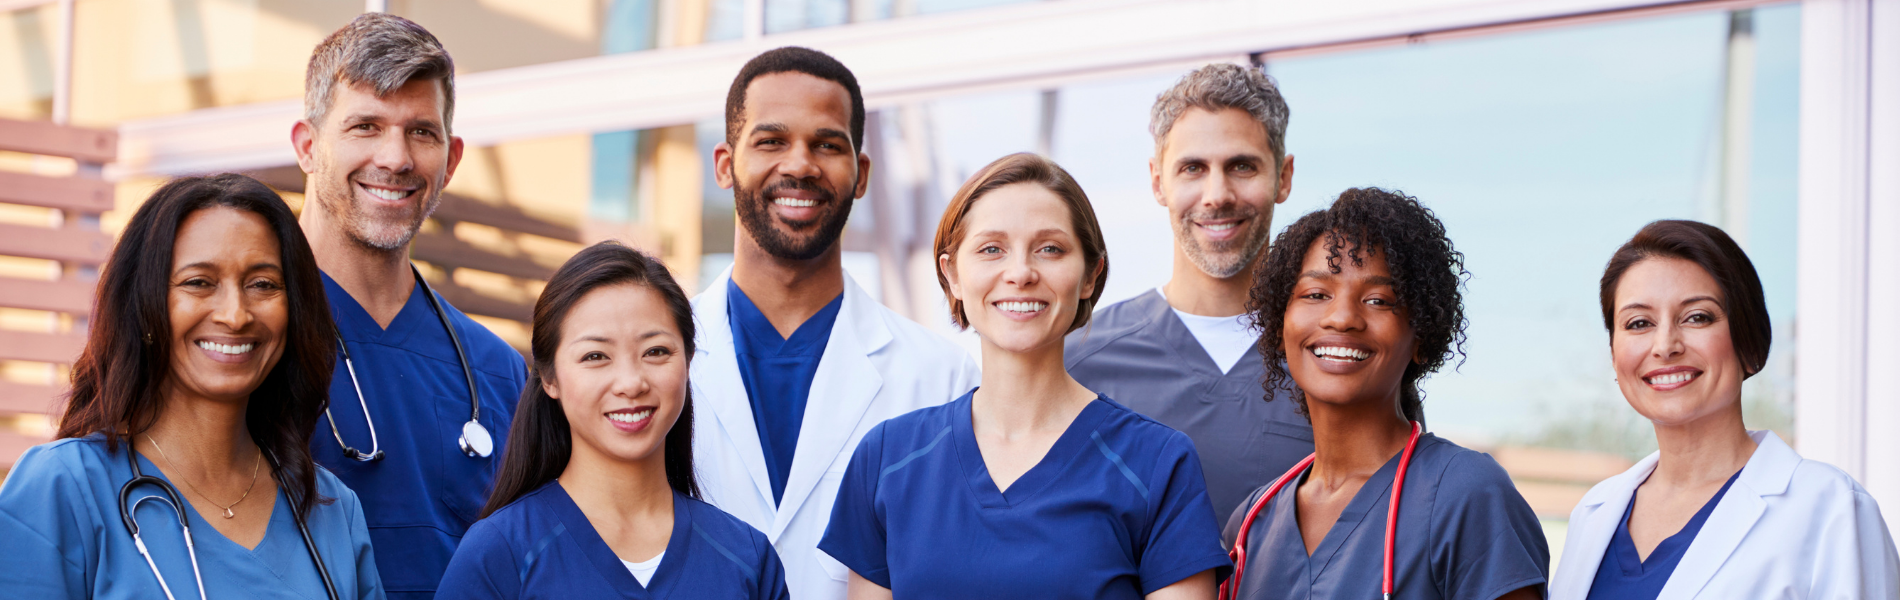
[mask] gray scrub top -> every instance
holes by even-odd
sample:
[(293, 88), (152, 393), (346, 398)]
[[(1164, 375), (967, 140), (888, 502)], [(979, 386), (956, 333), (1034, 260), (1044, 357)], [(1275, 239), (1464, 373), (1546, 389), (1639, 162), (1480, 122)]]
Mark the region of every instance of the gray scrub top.
[(1312, 429), (1285, 390), (1276, 390), (1269, 399), (1263, 389), (1264, 367), (1258, 348), (1250, 349), (1225, 375), (1164, 299), (1155, 289), (1095, 312), (1087, 326), (1069, 334), (1064, 347), (1068, 371), (1083, 385), (1190, 437), (1199, 453), (1209, 496), (1216, 514), (1226, 515), (1254, 489), (1268, 484), (1313, 451)]

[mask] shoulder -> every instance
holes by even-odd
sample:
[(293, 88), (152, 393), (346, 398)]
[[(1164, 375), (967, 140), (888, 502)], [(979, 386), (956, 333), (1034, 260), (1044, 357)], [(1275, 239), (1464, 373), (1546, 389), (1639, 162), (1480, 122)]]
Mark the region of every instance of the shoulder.
[(526, 362), (522, 355), (493, 332), (444, 300), (442, 304), (450, 317), (469, 357), (471, 367), (498, 376), (516, 379), (525, 379)]
[(1115, 452), (1130, 464), (1168, 465), (1192, 458), (1198, 466), (1198, 454), (1190, 437), (1147, 416), (1125, 407), (1104, 395), (1097, 400), (1107, 412), (1096, 426), (1093, 443)]
[(705, 533), (709, 538), (722, 541), (729, 540), (741, 543), (743, 547), (749, 547), (756, 552), (771, 548), (769, 540), (764, 533), (751, 525), (712, 505), (703, 501), (679, 494), (675, 494), (675, 501), (686, 503), (693, 527)]
[(1085, 360), (1090, 356), (1147, 327), (1153, 321), (1155, 309), (1149, 296), (1157, 294), (1151, 290), (1144, 294), (1112, 304), (1095, 312), (1084, 327), (1068, 334), (1065, 343), (1070, 365), (1075, 365)]
[(106, 463), (113, 460), (124, 461), (126, 452), (131, 452), (130, 447), (122, 446), (115, 452), (109, 452), (104, 440), (96, 435), (82, 438), (66, 438), (34, 446), (21, 456), (6, 475), (5, 488), (38, 488), (48, 486), (70, 487), (83, 486), (89, 477), (104, 475), (100, 467), (109, 467)]
[(360, 497), (328, 469), (321, 465), (313, 462), (315, 483), (317, 493), (320, 497), (336, 499), (335, 506), (347, 508), (360, 507)]
[(935, 361), (956, 361), (973, 362), (965, 350), (941, 334), (937, 333), (910, 319), (898, 314), (882, 304), (875, 302), (865, 302), (862, 310), (871, 310), (891, 336), (891, 344), (887, 347), (915, 359)]
[(542, 506), (550, 486), (544, 486), (526, 494), (470, 526), (459, 546), (486, 552), (502, 550), (513, 551), (512, 541), (541, 537), (532, 535), (535, 531), (545, 529), (551, 518), (543, 518)]
[(1819, 461), (1803, 458), (1795, 465), (1788, 482), (1789, 493), (1812, 497), (1823, 507), (1838, 507), (1850, 510), (1853, 505), (1872, 502), (1872, 497), (1853, 477), (1834, 465)]
[(874, 425), (865, 438), (867, 442), (875, 438), (881, 441), (886, 439), (895, 440), (908, 439), (927, 434), (934, 435), (950, 426), (958, 410), (968, 411), (974, 389), (947, 403), (916, 409)]
[(1436, 498), (1438, 503), (1466, 503), (1500, 495), (1517, 497), (1516, 487), (1509, 475), (1495, 459), (1488, 454), (1463, 447), (1433, 435), (1421, 440), (1410, 466), (1407, 483), (1412, 481), (1408, 478), (1426, 474), (1436, 481)]

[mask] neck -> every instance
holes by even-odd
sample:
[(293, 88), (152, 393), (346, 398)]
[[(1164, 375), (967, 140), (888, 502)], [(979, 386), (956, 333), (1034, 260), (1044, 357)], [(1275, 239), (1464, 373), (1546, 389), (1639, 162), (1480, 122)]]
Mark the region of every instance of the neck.
[(806, 321), (843, 293), (844, 281), (840, 244), (834, 244), (819, 256), (806, 260), (787, 259), (771, 255), (756, 244), (740, 224), (736, 232), (734, 261), (731, 278), (783, 337), (787, 337)]
[(1173, 308), (1189, 314), (1214, 317), (1236, 316), (1246, 312), (1246, 303), (1252, 282), (1253, 268), (1266, 253), (1264, 249), (1236, 275), (1226, 278), (1217, 278), (1210, 276), (1193, 263), (1177, 244), (1174, 253), (1172, 276), (1163, 288), (1166, 299)]
[(1369, 477), (1403, 449), (1410, 437), (1411, 425), (1395, 408), (1397, 401), (1396, 397), (1387, 400), (1354, 402), (1350, 404), (1331, 404), (1308, 398), (1307, 404), (1313, 427), (1316, 456), (1309, 480), (1333, 482)]
[(1013, 433), (1066, 428), (1083, 407), (1095, 398), (1095, 394), (1075, 380), (1064, 368), (1063, 341), (1059, 339), (1027, 352), (1008, 352), (983, 339), (981, 386), (973, 398), (973, 421), (978, 429), (1002, 432), (1006, 437)]
[(246, 421), (247, 400), (214, 400), (173, 389), (166, 397), (159, 415), (150, 428), (139, 434), (149, 443), (155, 442), (169, 461), (181, 468), (195, 468), (207, 473), (249, 472), (257, 458), (257, 448), (249, 433)]
[(1758, 446), (1748, 434), (1743, 424), (1739, 398), (1722, 411), (1691, 422), (1672, 425), (1654, 424), (1660, 453), (1658, 465), (1649, 480), (1671, 486), (1693, 486), (1725, 481), (1743, 468)]
[(652, 518), (672, 519), (673, 493), (666, 479), (664, 447), (658, 448), (648, 457), (633, 462), (605, 456), (576, 436), (568, 465), (559, 477), (560, 484), (577, 505), (588, 515), (608, 515), (628, 521)]
[(386, 251), (369, 247), (352, 239), (341, 223), (322, 206), (318, 189), (312, 186), (299, 221), (314, 255), (318, 268), (327, 274), (370, 314), (379, 326), (386, 328), (407, 302), (415, 284), (415, 279), (408, 260), (407, 248), (397, 251)]

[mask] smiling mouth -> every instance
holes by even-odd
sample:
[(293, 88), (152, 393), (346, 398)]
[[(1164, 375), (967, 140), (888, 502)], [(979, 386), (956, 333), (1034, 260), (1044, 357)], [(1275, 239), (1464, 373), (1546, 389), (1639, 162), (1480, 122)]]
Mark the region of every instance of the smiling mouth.
[(1685, 383), (1699, 377), (1701, 373), (1693, 371), (1680, 371), (1676, 372), (1644, 378), (1645, 382), (1651, 385), (1658, 386), (1665, 386)]
[(650, 418), (656, 409), (650, 407), (628, 412), (619, 412), (607, 413), (606, 417), (613, 421), (620, 423), (631, 424), (643, 422)]
[(1049, 305), (1045, 302), (1031, 301), (1005, 301), (993, 303), (997, 308), (1006, 312), (1021, 314), (1033, 314), (1043, 310)]
[(1360, 362), (1369, 358), (1372, 353), (1364, 350), (1334, 346), (1319, 346), (1311, 349), (1310, 352), (1319, 359), (1337, 362)]
[(777, 197), (772, 199), (772, 203), (775, 205), (793, 208), (804, 208), (815, 207), (820, 203), (816, 200), (812, 200), (792, 198)]
[(203, 349), (227, 355), (241, 355), (252, 351), (256, 345), (255, 343), (249, 343), (237, 345), (220, 344), (208, 341), (201, 341), (196, 344)]
[(1218, 232), (1222, 232), (1230, 230), (1238, 226), (1239, 222), (1230, 222), (1232, 223), (1212, 224), (1196, 224), (1209, 231)]
[(358, 186), (365, 190), (370, 194), (384, 200), (393, 201), (404, 199), (415, 193), (415, 190), (395, 190), (384, 188), (375, 187), (359, 183)]

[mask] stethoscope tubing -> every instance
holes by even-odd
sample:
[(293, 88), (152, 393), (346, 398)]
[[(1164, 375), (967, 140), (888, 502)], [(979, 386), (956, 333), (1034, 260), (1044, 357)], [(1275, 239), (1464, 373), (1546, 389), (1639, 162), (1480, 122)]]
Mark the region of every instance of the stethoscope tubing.
[[(492, 453), (492, 439), (488, 448), (478, 451), (468, 438), (467, 430), (471, 426), (480, 430), (484, 438), (488, 435), (485, 427), (479, 424), (479, 394), (470, 363), (458, 334), (436, 294), (412, 263), (411, 270), (425, 297), (450, 339), (465, 377), (471, 408), (471, 419), (464, 426), (465, 433), (460, 443), (464, 452), (472, 457), (484, 457)], [(371, 452), (364, 453), (346, 444), (327, 406), (324, 413), (332, 428), (333, 435), (347, 457), (362, 462), (371, 462), (383, 458), (384, 454), (380, 449), (378, 436), (359, 382), (346, 343), (339, 334), (337, 339), (352, 386), (359, 400), (372, 440)]]
[[(185, 504), (179, 491), (168, 482), (158, 477), (145, 475), (137, 461), (137, 452), (128, 445), (126, 449), (133, 477), (121, 487), (119, 495), (119, 508), (123, 524), (133, 539), (137, 550), (148, 564), (168, 600), (177, 600), (143, 540), (136, 516), (136, 508), (148, 499), (170, 506), (178, 519), (193, 570), (201, 600), (207, 598), (199, 563), (195, 553), (195, 543), (184, 508)], [(317, 570), (329, 600), (340, 600), (339, 593), (312, 537), (303, 514), (293, 504), (292, 515), (303, 542)], [(148, 496), (130, 502), (131, 493), (140, 485), (156, 485), (165, 496)], [(279, 464), (271, 453), (260, 448), (276, 473)], [(294, 502), (297, 493), (287, 492)]]
[[(1245, 546), (1252, 525), (1257, 515), (1286, 484), (1298, 478), (1316, 459), (1316, 454), (1310, 454), (1273, 482), (1266, 491), (1249, 509), (1242, 522), (1229, 556), (1235, 563), (1234, 573), (1220, 586), (1218, 600), (1235, 600), (1246, 565), (1247, 554)], [(1422, 429), (1418, 422), (1413, 421), (1409, 438), (1400, 456), (1389, 506), (1383, 540), (1382, 599), (1390, 600), (1394, 591), (1394, 554), (1398, 511), (1406, 474)]]

